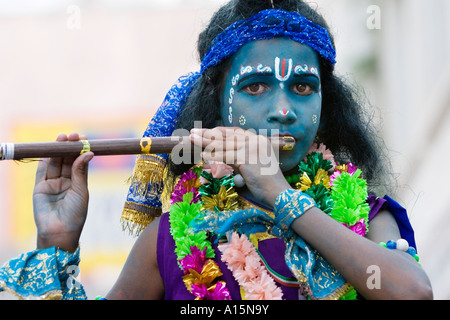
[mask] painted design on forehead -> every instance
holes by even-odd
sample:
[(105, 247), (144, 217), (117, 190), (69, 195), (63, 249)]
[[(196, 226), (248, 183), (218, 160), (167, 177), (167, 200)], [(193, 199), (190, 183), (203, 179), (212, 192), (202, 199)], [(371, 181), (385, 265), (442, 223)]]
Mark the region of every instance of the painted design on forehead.
[(301, 65), (299, 64), (294, 67), (294, 74), (297, 75), (308, 73), (314, 74), (318, 76), (319, 76), (318, 68), (305, 64)]
[(291, 74), (292, 69), (293, 67), (293, 63), (292, 59), (287, 59), (289, 60), (283, 59), (278, 58), (280, 57), (276, 57), (275, 60), (275, 76), (279, 81), (283, 82), (288, 80)]
[(265, 66), (262, 64), (258, 64), (257, 68), (256, 66), (257, 73), (273, 73), (272, 67), (271, 69), (269, 66)]
[(241, 76), (252, 72), (253, 71), (253, 67), (251, 66), (241, 66), (240, 70), (240, 74)]

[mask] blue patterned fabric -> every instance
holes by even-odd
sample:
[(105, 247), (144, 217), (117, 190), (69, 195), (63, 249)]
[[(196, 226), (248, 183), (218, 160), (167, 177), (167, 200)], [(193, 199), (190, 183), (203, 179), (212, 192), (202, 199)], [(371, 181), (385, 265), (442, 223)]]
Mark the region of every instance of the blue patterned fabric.
[[(248, 19), (236, 22), (224, 30), (213, 42), (211, 47), (202, 60), (200, 72), (191, 73), (180, 77), (175, 85), (170, 89), (163, 102), (151, 120), (145, 132), (142, 137), (158, 137), (171, 136), (180, 110), (198, 79), (205, 70), (217, 65), (236, 52), (244, 45), (252, 41), (271, 39), (277, 37), (285, 37), (309, 46), (324, 58), (335, 64), (336, 53), (329, 35), (326, 29), (313, 23), (298, 13), (275, 9), (268, 9), (260, 12)], [(126, 201), (126, 207), (139, 211), (148, 208), (161, 208), (160, 194), (163, 188), (162, 181), (153, 181), (143, 188), (141, 183), (134, 182), (130, 185)], [(138, 161), (158, 162), (167, 160), (168, 154), (159, 154), (156, 157), (152, 155), (139, 156)]]
[(87, 299), (83, 286), (75, 279), (79, 272), (78, 266), (80, 261), (79, 256), (79, 248), (73, 253), (66, 252), (55, 247), (51, 247), (46, 249), (38, 249), (20, 255), (6, 262), (0, 269), (0, 292), (4, 291), (14, 295), (20, 299), (37, 299), (60, 300), (83, 300)]

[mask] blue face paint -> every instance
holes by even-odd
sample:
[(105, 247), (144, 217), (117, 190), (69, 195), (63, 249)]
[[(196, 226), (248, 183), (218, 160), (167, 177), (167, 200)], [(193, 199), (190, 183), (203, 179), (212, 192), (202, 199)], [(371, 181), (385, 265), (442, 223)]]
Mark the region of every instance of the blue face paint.
[(280, 152), (281, 169), (285, 172), (296, 167), (306, 154), (313, 142), (319, 128), (322, 98), (318, 54), (308, 46), (299, 43), (282, 37), (269, 40), (259, 40), (246, 44), (232, 57), (230, 69), (225, 78), (224, 92), (222, 96), (221, 117), (224, 125), (256, 130), (257, 134), (262, 129), (267, 130), (268, 136), (277, 129), (280, 135), (292, 135), (297, 141), (294, 150)]

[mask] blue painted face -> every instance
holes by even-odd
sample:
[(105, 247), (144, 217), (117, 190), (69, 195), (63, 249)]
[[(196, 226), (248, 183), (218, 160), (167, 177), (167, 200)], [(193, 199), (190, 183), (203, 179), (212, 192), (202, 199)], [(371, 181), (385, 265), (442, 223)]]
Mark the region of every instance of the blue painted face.
[(232, 57), (230, 69), (225, 78), (224, 89), (221, 106), (221, 117), (224, 125), (252, 129), (259, 133), (261, 128), (267, 130), (267, 135), (275, 134), (277, 129), (280, 135), (291, 135), (298, 141), (293, 151), (280, 151), (281, 170), (285, 172), (295, 168), (304, 157), (312, 144), (319, 128), (322, 99), (318, 54), (308, 46), (299, 43), (282, 37), (269, 40), (259, 40), (246, 44)]

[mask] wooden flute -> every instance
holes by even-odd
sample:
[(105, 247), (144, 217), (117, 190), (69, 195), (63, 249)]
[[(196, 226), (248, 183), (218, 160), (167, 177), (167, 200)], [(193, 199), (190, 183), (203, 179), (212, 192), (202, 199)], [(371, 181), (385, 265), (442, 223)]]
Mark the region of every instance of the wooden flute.
[[(75, 157), (86, 152), (91, 151), (97, 156), (116, 155), (160, 154), (170, 154), (175, 147), (182, 148), (183, 152), (194, 152), (199, 149), (193, 146), (188, 136), (172, 136), (170, 137), (127, 138), (117, 139), (104, 139), (90, 140), (68, 141), (36, 142), (26, 143), (0, 143), (0, 160), (17, 160), (41, 158), (62, 157)], [(277, 145), (280, 150), (292, 150), (295, 145), (295, 139), (290, 136), (282, 136), (280, 137), (269, 137), (271, 143)]]

